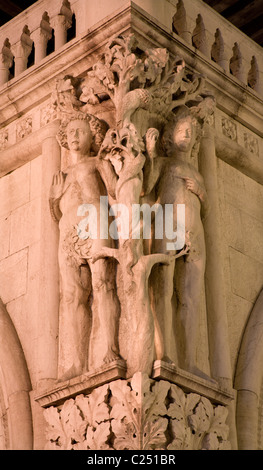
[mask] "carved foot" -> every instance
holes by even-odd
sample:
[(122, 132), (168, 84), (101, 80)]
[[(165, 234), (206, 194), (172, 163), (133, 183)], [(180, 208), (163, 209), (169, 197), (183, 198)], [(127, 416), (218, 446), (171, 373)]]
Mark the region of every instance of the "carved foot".
[(103, 359), (103, 363), (106, 364), (108, 364), (119, 359), (121, 359), (121, 357), (111, 349), (110, 348), (107, 352), (107, 353)]

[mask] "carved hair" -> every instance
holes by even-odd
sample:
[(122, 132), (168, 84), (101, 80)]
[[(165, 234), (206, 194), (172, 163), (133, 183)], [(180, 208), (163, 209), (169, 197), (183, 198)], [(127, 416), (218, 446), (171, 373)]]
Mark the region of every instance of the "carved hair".
[(91, 149), (91, 153), (95, 155), (98, 153), (106, 133), (108, 129), (108, 126), (106, 122), (89, 113), (80, 112), (82, 111), (70, 114), (68, 114), (62, 119), (61, 124), (59, 130), (57, 134), (57, 139), (60, 145), (65, 148), (69, 149), (67, 141), (67, 126), (71, 121), (82, 120), (86, 121), (89, 125), (92, 137)]

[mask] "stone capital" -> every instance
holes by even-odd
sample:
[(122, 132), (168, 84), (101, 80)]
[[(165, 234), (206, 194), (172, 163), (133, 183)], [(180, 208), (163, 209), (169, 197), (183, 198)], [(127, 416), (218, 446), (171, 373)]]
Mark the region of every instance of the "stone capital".
[(45, 42), (46, 43), (52, 36), (52, 29), (51, 27), (47, 28), (39, 27), (41, 28), (38, 28), (34, 31), (32, 32), (31, 36), (35, 44), (36, 45), (41, 42)]
[(30, 41), (25, 42), (21, 40), (12, 46), (12, 51), (16, 59), (17, 58), (28, 58), (29, 55), (32, 49), (33, 39), (32, 41), (29, 37)]
[(0, 68), (4, 68), (9, 69), (12, 65), (13, 59), (13, 55), (10, 49), (4, 46), (2, 49), (0, 56)]
[(56, 30), (57, 29), (62, 29), (66, 31), (69, 27), (71, 27), (72, 22), (70, 17), (65, 15), (59, 14), (52, 19), (51, 22), (52, 27)]

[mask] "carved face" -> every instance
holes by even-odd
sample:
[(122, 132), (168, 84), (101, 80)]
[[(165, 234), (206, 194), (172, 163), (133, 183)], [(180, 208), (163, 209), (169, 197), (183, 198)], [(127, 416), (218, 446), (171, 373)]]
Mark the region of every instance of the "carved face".
[(179, 150), (183, 151), (187, 151), (190, 150), (193, 144), (194, 138), (194, 131), (193, 127), (192, 120), (191, 118), (186, 118), (178, 121), (174, 129), (173, 138), (175, 147)]
[(67, 140), (69, 149), (75, 151), (85, 154), (89, 152), (91, 147), (92, 137), (89, 124), (86, 120), (73, 120), (68, 124), (67, 129)]

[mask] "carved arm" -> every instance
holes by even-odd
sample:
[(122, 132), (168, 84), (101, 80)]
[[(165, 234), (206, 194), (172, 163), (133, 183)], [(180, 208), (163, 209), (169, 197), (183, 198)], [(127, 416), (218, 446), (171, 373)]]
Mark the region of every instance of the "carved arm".
[(103, 181), (104, 181), (106, 188), (110, 196), (116, 199), (116, 187), (118, 180), (118, 178), (110, 161), (105, 158), (99, 158), (97, 159), (97, 163), (96, 165), (99, 172)]
[(205, 219), (208, 214), (209, 210), (209, 203), (206, 190), (204, 184), (203, 179), (200, 174), (198, 174), (196, 179), (194, 178), (185, 177), (184, 180), (185, 180), (187, 189), (196, 194), (199, 199), (201, 203), (201, 219)]
[(49, 199), (49, 203), (51, 215), (53, 219), (57, 222), (59, 221), (62, 216), (62, 214), (59, 206), (60, 200), (63, 194), (64, 184), (65, 177), (61, 170), (55, 173), (52, 180), (52, 184), (50, 190)]
[(145, 137), (146, 143), (146, 159), (144, 167), (143, 192), (144, 196), (150, 193), (154, 187), (158, 180), (160, 176), (162, 164), (162, 159), (158, 158), (156, 145), (159, 135), (159, 131), (154, 128), (150, 128), (146, 133)]

